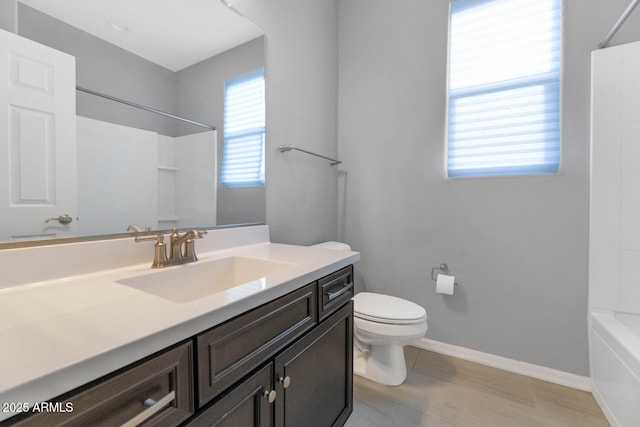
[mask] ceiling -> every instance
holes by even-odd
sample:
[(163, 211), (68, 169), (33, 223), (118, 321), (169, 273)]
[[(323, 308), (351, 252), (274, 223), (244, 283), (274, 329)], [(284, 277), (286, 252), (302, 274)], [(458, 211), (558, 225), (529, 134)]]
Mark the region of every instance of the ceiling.
[(254, 39), (262, 35), (262, 31), (245, 18), (234, 12), (218, 0), (18, 0), (24, 4), (91, 34), (170, 70), (177, 71), (234, 47)]

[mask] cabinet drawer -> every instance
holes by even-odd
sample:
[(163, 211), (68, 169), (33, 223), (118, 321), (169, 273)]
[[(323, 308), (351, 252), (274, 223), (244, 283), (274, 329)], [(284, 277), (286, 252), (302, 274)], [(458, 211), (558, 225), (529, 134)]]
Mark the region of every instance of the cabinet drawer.
[(348, 266), (319, 280), (318, 285), (319, 318), (321, 320), (339, 308), (347, 302), (354, 296), (353, 271), (353, 266)]
[(315, 283), (313, 283), (228, 321), (202, 334), (197, 337), (198, 377), (199, 404), (201, 406), (274, 355), (278, 351), (317, 323), (317, 303)]
[(42, 412), (32, 415), (14, 425), (31, 427), (44, 426), (121, 426), (132, 420), (132, 425), (137, 425), (146, 420), (145, 426), (169, 426), (176, 425), (185, 420), (194, 413), (192, 351), (192, 343), (189, 342), (155, 357), (99, 383), (95, 385), (91, 385), (77, 393), (63, 396), (57, 406), (69, 412), (56, 411), (48, 413)]

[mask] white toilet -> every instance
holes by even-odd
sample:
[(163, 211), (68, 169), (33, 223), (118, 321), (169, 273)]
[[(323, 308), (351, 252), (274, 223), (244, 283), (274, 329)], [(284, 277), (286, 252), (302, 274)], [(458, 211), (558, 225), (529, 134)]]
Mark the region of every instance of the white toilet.
[(354, 373), (379, 383), (389, 385), (400, 385), (406, 378), (406, 368), (403, 347), (418, 340), (424, 336), (428, 328), (426, 312), (424, 308), (412, 302), (392, 296), (367, 292), (360, 292), (354, 298)]
[[(398, 385), (403, 383), (406, 378), (406, 367), (403, 350), (404, 346), (416, 341), (424, 336), (428, 328), (426, 312), (424, 308), (412, 302), (399, 298), (382, 294), (367, 292), (360, 292), (353, 298), (354, 304), (354, 373), (379, 383), (387, 385)], [(325, 242), (314, 246), (330, 249), (351, 250), (349, 246), (343, 243), (335, 242)]]

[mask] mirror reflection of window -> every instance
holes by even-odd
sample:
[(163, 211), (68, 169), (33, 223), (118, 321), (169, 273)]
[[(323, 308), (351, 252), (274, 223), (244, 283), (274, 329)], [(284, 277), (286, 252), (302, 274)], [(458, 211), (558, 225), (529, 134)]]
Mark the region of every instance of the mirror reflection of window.
[(224, 143), (221, 173), (221, 181), (223, 185), (231, 187), (241, 187), (264, 186), (265, 182), (264, 152), (265, 146), (265, 96), (264, 69), (259, 70), (230, 80), (225, 82), (224, 110)]

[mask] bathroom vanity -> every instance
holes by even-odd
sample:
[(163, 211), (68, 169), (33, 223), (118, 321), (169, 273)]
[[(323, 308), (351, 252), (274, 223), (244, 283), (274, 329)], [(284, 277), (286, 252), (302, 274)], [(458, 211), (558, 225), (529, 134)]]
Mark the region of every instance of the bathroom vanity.
[[(0, 402), (6, 406), (0, 425), (141, 425), (231, 425), (322, 426), (343, 425), (352, 411), (353, 263), (359, 259), (359, 253), (269, 243), (266, 225), (234, 230), (213, 230), (201, 243), (198, 263), (152, 270), (147, 263), (80, 274), (44, 282), (19, 284), (0, 290), (0, 303), (5, 329), (0, 330), (3, 361), (0, 378)], [(194, 278), (208, 275), (224, 285), (222, 289), (192, 290), (203, 285)], [(68, 328), (54, 338), (50, 334), (62, 327)], [(159, 284), (160, 290), (144, 288), (151, 283)], [(182, 286), (186, 292), (173, 294), (173, 288)], [(6, 252), (0, 251), (0, 261), (10, 259)], [(131, 239), (123, 239), (138, 251)], [(145, 247), (150, 262), (151, 247)]]

